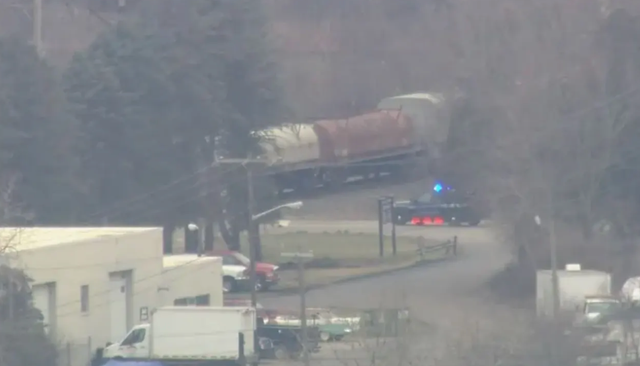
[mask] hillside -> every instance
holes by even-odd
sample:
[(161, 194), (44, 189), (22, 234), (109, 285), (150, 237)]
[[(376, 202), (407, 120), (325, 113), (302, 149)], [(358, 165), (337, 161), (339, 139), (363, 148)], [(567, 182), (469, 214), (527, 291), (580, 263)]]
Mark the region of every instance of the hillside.
[[(418, 15), (434, 10), (430, 2), (415, 8), (409, 5), (416, 0), (403, 0), (393, 6), (382, 0), (338, 2), (331, 0), (308, 1), (276, 0), (262, 0), (268, 20), (268, 36), (272, 41), (274, 57), (281, 67), (281, 73), (292, 109), (299, 119), (332, 115), (347, 115), (371, 108), (383, 97), (403, 92), (437, 88), (437, 64), (446, 65), (445, 59), (431, 52), (424, 35), (434, 31), (425, 28), (427, 18)], [(124, 16), (134, 16), (141, 0), (88, 2), (84, 0), (51, 0), (43, 2), (42, 38), (46, 57), (55, 65), (62, 66), (68, 62), (76, 51), (86, 48), (107, 27), (111, 26)], [(0, 34), (10, 34), (32, 39), (32, 2), (25, 0), (0, 0), (0, 5), (5, 2), (0, 18)]]

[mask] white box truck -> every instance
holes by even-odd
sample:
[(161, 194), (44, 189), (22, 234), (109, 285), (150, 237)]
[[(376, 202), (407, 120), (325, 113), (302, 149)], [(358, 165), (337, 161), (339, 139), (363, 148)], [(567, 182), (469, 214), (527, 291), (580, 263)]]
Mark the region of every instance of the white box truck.
[[(593, 270), (582, 270), (579, 265), (568, 265), (566, 270), (557, 270), (559, 294), (559, 303), (561, 312), (573, 312), (580, 311), (584, 305), (586, 296), (603, 295), (611, 295), (611, 275), (605, 272)], [(536, 274), (536, 310), (538, 317), (550, 317), (553, 313), (553, 295), (552, 270), (538, 270)]]
[(151, 313), (150, 323), (134, 326), (122, 341), (109, 345), (102, 351), (102, 357), (108, 359), (155, 360), (168, 362), (175, 361), (182, 363), (192, 361), (204, 362), (208, 365), (221, 361), (227, 364), (232, 360), (240, 365), (257, 362), (257, 354), (254, 348), (254, 336), (256, 329), (256, 310), (248, 307), (197, 307), (183, 306), (159, 308)]

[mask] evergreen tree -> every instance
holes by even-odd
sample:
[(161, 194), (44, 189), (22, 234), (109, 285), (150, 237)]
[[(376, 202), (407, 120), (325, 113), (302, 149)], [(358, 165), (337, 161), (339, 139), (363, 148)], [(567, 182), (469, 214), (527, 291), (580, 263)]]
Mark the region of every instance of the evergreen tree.
[[(216, 151), (224, 151), (227, 157), (256, 157), (259, 153), (256, 130), (280, 123), (283, 119), (284, 106), (276, 68), (268, 53), (263, 18), (258, 4), (244, 0), (195, 1), (184, 3), (160, 0), (141, 3), (136, 23), (121, 24), (95, 42), (90, 49), (74, 59), (66, 77), (68, 97), (87, 137), (84, 171), (91, 182), (91, 191), (96, 192), (92, 206), (96, 207), (145, 193), (176, 179), (185, 177), (184, 183), (158, 194), (157, 199), (136, 205), (128, 215), (119, 215), (118, 220), (128, 223), (140, 222), (135, 218), (141, 215), (156, 223), (184, 223), (204, 214), (210, 218), (225, 216), (234, 223), (233, 234), (227, 236), (228, 242), (237, 243), (237, 231), (247, 228), (246, 182), (239, 175), (229, 173), (229, 167), (207, 169)], [(268, 188), (264, 193), (261, 189), (255, 195), (262, 203), (272, 197)], [(204, 167), (207, 175), (192, 173)], [(221, 198), (222, 191), (228, 192), (229, 196)], [(212, 212), (209, 207), (218, 207), (218, 212)], [(159, 212), (153, 216), (143, 211)]]
[[(78, 181), (76, 176), (78, 159), (76, 153), (77, 133), (75, 121), (68, 112), (63, 90), (53, 70), (40, 58), (32, 47), (17, 39), (0, 39), (0, 176), (1, 184), (15, 183), (15, 187), (13, 200), (23, 205), (23, 211), (30, 213), (27, 218), (38, 224), (53, 224), (68, 223), (75, 215), (74, 197), (78, 194), (82, 182)], [(14, 218), (8, 219), (15, 223), (24, 223), (24, 218)]]
[(89, 182), (91, 196), (86, 210), (105, 213), (92, 219), (106, 219), (110, 222), (133, 224), (156, 222), (163, 218), (169, 203), (180, 202), (193, 193), (189, 188), (195, 184), (189, 179), (169, 190), (162, 190), (157, 197), (149, 197), (145, 200), (119, 206), (112, 210), (100, 210), (117, 202), (147, 194), (178, 178), (190, 175), (195, 169), (191, 135), (196, 136), (189, 128), (190, 116), (199, 100), (183, 87), (181, 79), (169, 59), (173, 52), (167, 41), (149, 34), (142, 29), (121, 24), (97, 39), (87, 52), (76, 55), (65, 75), (67, 94), (86, 140), (83, 146), (83, 173)]
[(33, 306), (29, 283), (30, 279), (21, 271), (4, 266), (0, 266), (0, 285), (2, 289), (0, 293), (0, 364), (4, 366), (46, 366), (55, 365), (57, 356), (55, 347), (46, 335), (41, 312)]

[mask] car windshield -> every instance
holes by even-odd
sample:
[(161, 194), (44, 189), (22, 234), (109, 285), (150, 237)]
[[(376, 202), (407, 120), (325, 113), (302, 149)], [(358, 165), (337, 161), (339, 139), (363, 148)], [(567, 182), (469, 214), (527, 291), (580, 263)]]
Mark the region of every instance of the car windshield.
[(238, 253), (234, 253), (234, 255), (243, 265), (248, 266), (250, 265), (250, 259), (245, 256), (244, 254), (237, 252)]
[(605, 301), (603, 302), (599, 302), (587, 303), (585, 312), (588, 314), (593, 313), (597, 313), (605, 315), (615, 312), (619, 308), (619, 304), (616, 302), (611, 302)]

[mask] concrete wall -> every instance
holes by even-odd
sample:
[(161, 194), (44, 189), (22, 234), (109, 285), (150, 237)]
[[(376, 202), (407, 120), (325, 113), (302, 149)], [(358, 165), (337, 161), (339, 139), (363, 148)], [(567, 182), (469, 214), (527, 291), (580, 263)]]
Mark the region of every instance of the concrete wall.
[(209, 306), (223, 306), (222, 269), (222, 259), (218, 257), (198, 257), (195, 255), (183, 254), (185, 255), (177, 255), (165, 256), (165, 268), (163, 272), (162, 279), (161, 301), (163, 305), (170, 306), (174, 306), (174, 300), (201, 295), (209, 295)]

